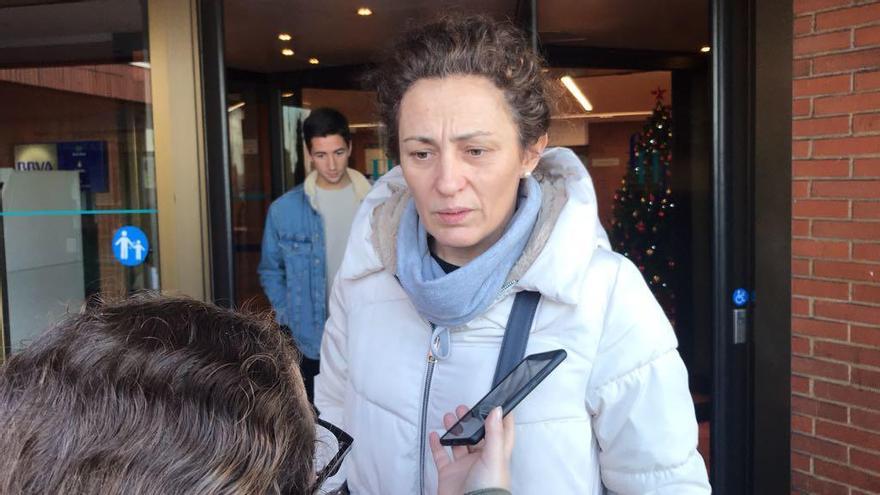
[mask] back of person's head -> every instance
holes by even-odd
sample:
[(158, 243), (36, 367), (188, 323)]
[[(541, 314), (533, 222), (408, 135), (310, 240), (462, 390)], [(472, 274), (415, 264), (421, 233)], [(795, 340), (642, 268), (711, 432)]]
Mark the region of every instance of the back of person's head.
[(318, 137), (325, 137), (333, 135), (340, 135), (344, 140), (347, 145), (351, 145), (351, 137), (348, 120), (341, 112), (331, 108), (319, 108), (312, 111), (303, 123), (303, 132), (306, 144), (311, 150), (312, 143), (312, 139)]
[(0, 493), (205, 494), (234, 493), (306, 493), (312, 477), (312, 460), (315, 444), (314, 417), (298, 372), (297, 352), (271, 320), (247, 316), (190, 299), (140, 295), (122, 302), (98, 304), (62, 321), (24, 350), (11, 357), (0, 372), (0, 417), (4, 423), (0, 438)]

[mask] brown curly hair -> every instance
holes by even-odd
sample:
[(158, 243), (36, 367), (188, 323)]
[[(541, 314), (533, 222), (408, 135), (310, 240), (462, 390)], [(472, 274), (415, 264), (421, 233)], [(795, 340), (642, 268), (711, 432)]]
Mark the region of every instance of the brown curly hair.
[(311, 482), (315, 434), (314, 418), (297, 367), (298, 353), (271, 319), (245, 315), (194, 300), (145, 294), (119, 302), (104, 302), (65, 319), (0, 368), (0, 416), (5, 423), (0, 435), (0, 493), (207, 494), (245, 493), (252, 494), (306, 493)]
[(399, 161), (398, 120), (401, 100), (408, 89), (418, 80), (456, 75), (479, 75), (489, 79), (503, 92), (518, 129), (521, 145), (525, 147), (537, 141), (549, 129), (550, 115), (550, 89), (543, 71), (545, 64), (541, 56), (533, 51), (524, 33), (509, 22), (500, 22), (481, 15), (466, 16), (449, 16), (408, 31), (390, 48), (383, 63), (367, 77), (367, 84), (376, 90), (380, 117), (388, 136), (388, 154), (394, 161)]

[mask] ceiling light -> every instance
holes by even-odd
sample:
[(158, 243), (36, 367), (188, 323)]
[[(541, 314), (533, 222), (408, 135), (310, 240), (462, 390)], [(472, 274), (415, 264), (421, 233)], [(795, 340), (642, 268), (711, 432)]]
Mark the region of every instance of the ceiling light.
[(562, 83), (583, 108), (587, 112), (591, 112), (593, 109), (592, 105), (570, 76), (563, 76), (560, 80)]
[(294, 93), (292, 92), (285, 92), (280, 95), (284, 98), (289, 98), (294, 96)]
[(320, 62), (318, 58), (313, 57), (308, 60), (310, 64), (315, 65), (319, 64)]
[(358, 8), (357, 13), (358, 15), (363, 16), (369, 16), (373, 13), (371, 9), (364, 7), (360, 7), (362, 8)]
[(235, 104), (228, 107), (228, 112), (232, 112), (245, 106), (247, 104), (244, 102), (240, 102)]
[(289, 48), (285, 48), (281, 50), (281, 53), (285, 56), (293, 56), (295, 52), (294, 51), (294, 50)]
[(151, 66), (149, 62), (145, 61), (137, 61), (133, 62), (129, 62), (129, 65), (145, 69), (151, 69)]
[(292, 37), (290, 34), (286, 33), (281, 33), (278, 35), (278, 39), (282, 41), (289, 41), (293, 38)]
[(709, 46), (704, 46), (699, 50), (703, 53), (708, 53), (711, 51), (711, 47)]

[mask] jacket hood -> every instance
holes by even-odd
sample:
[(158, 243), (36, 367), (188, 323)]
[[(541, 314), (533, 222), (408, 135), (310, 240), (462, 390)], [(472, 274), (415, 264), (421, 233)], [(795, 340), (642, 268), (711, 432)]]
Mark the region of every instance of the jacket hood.
[[(371, 184), (362, 174), (357, 171), (347, 167), (346, 172), (351, 182), (355, 195), (360, 202), (367, 196), (371, 188)], [(317, 205), (315, 201), (315, 196), (317, 185), (317, 181), (318, 173), (314, 169), (306, 178), (303, 184), (304, 190), (313, 209), (317, 210)]]
[[(539, 291), (543, 296), (568, 304), (576, 304), (581, 293), (586, 275), (586, 268), (597, 246), (610, 249), (608, 238), (599, 221), (595, 191), (586, 168), (573, 152), (566, 148), (550, 148), (544, 152), (538, 166), (533, 174), (542, 188), (542, 205), (535, 227), (523, 253), (509, 274), (508, 281), (513, 283), (514, 289)], [(353, 224), (340, 276), (350, 279), (360, 278), (385, 269), (394, 273), (396, 268), (396, 238), (399, 221), (410, 195), (400, 168), (396, 167), (381, 178), (363, 201)]]

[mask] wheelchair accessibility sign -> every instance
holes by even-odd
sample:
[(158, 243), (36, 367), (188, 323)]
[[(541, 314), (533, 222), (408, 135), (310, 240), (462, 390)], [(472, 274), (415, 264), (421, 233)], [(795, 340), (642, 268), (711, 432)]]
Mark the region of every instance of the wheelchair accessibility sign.
[(123, 226), (116, 231), (113, 237), (112, 242), (113, 252), (115, 257), (122, 265), (132, 267), (140, 265), (145, 261), (149, 248), (149, 242), (145, 233), (139, 228), (132, 226)]

